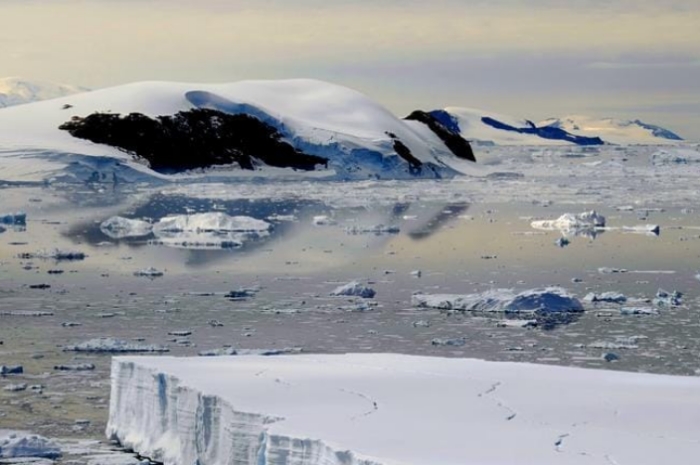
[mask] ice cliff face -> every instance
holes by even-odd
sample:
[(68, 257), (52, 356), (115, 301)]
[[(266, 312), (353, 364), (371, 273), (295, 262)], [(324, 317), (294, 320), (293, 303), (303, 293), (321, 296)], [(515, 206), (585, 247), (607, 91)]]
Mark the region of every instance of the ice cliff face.
[(109, 422), (107, 428), (107, 436), (151, 459), (171, 465), (243, 465), (249, 464), (266, 465), (280, 464), (293, 465), (380, 465), (376, 462), (359, 459), (349, 452), (336, 450), (321, 441), (267, 433), (267, 427), (281, 419), (262, 414), (242, 412), (218, 397), (205, 395), (182, 384), (178, 378), (149, 369), (131, 362), (114, 359), (112, 366), (112, 381)]

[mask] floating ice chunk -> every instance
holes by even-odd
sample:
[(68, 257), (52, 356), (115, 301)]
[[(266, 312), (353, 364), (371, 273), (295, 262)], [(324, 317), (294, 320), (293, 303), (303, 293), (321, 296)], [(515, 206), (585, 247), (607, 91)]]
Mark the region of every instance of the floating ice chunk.
[(190, 330), (176, 330), (174, 331), (169, 331), (168, 334), (169, 335), (180, 337), (184, 337), (192, 335), (192, 331)]
[(538, 326), (538, 320), (513, 320), (507, 319), (509, 320), (501, 320), (496, 323), (496, 327), (507, 328), (533, 328)]
[(22, 365), (12, 365), (8, 366), (4, 365), (0, 365), (0, 376), (4, 376), (12, 374), (20, 374), (24, 373), (24, 369)]
[(377, 225), (371, 227), (353, 226), (345, 228), (345, 232), (352, 235), (367, 234), (381, 235), (388, 234), (397, 234), (400, 232), (400, 228), (397, 226), (393, 226)]
[(134, 272), (134, 276), (141, 277), (146, 277), (151, 278), (160, 277), (164, 276), (164, 273), (152, 267), (150, 267), (145, 269)]
[(265, 221), (246, 216), (230, 216), (221, 212), (209, 212), (187, 215), (177, 215), (161, 218), (158, 222), (153, 225), (153, 230), (156, 235), (162, 232), (265, 232), (270, 229), (271, 224)]
[(555, 220), (539, 220), (531, 222), (531, 226), (536, 229), (545, 230), (558, 230), (567, 235), (594, 237), (597, 232), (597, 228), (605, 227), (606, 221), (604, 217), (593, 210), (579, 214), (565, 213)]
[(274, 356), (279, 355), (294, 354), (301, 353), (303, 349), (296, 347), (291, 347), (275, 349), (236, 349), (232, 347), (223, 347), (223, 348), (200, 351), (198, 356), (205, 356), (209, 357), (214, 356), (223, 356), (246, 355)]
[(369, 287), (363, 285), (356, 281), (354, 281), (347, 284), (340, 286), (333, 290), (330, 294), (332, 296), (351, 296), (365, 298), (373, 298), (376, 294), (375, 290)]
[(459, 295), (449, 294), (413, 294), (412, 299), (412, 305), (417, 307), (434, 308), (438, 309), (480, 312), (532, 313), (536, 312), (551, 313), (583, 312), (584, 308), (578, 299), (569, 295), (564, 289), (556, 287), (527, 290), (516, 294), (512, 289), (496, 289), (474, 294)]
[(100, 229), (104, 234), (113, 239), (119, 239), (133, 237), (142, 237), (151, 234), (153, 226), (152, 224), (146, 221), (135, 219), (130, 219), (118, 216), (114, 216), (101, 223)]
[(604, 292), (600, 294), (592, 293), (587, 294), (583, 299), (585, 301), (594, 303), (597, 302), (602, 302), (617, 303), (621, 304), (627, 301), (627, 297), (619, 292)]
[(225, 295), (226, 298), (237, 301), (240, 300), (245, 300), (249, 298), (255, 297), (259, 289), (255, 288), (239, 288), (241, 289), (231, 291)]
[(22, 212), (16, 212), (18, 213), (0, 214), (0, 224), (10, 225), (15, 226), (26, 226), (26, 213)]
[(410, 274), (411, 276), (417, 278), (421, 278), (422, 276), (422, 271), (420, 270), (412, 270)]
[[(20, 431), (0, 430), (0, 458), (5, 459), (38, 458), (58, 459), (61, 455), (61, 451), (59, 446), (55, 443), (44, 437)], [(7, 462), (10, 463), (22, 463), (19, 461)]]
[(156, 243), (174, 247), (198, 249), (229, 248), (241, 247), (246, 240), (268, 236), (272, 225), (265, 221), (246, 216), (232, 216), (219, 212), (211, 212), (188, 215), (179, 215), (164, 217), (153, 225), (153, 232), (156, 237)]
[(163, 346), (140, 344), (126, 341), (107, 337), (108, 338), (96, 338), (74, 345), (65, 346), (63, 350), (67, 351), (97, 353), (118, 353), (141, 352), (169, 352), (168, 348)]
[(87, 255), (85, 253), (78, 251), (55, 249), (50, 249), (48, 250), (43, 250), (34, 254), (27, 254), (26, 258), (50, 259), (58, 261), (80, 261), (85, 259)]
[(607, 350), (624, 349), (638, 349), (638, 343), (640, 339), (645, 339), (645, 337), (639, 336), (617, 336), (614, 341), (596, 341), (587, 345), (588, 348), (603, 349)]
[(317, 226), (335, 225), (336, 221), (330, 218), (329, 216), (325, 215), (318, 215), (313, 217), (313, 224)]
[(431, 344), (435, 346), (450, 346), (459, 347), (465, 345), (466, 340), (463, 336), (459, 338), (435, 338), (431, 340)]
[(625, 315), (658, 315), (659, 311), (655, 308), (641, 307), (622, 307), (620, 310), (620, 314)]
[(563, 248), (569, 245), (570, 243), (569, 239), (568, 239), (565, 237), (560, 237), (555, 241), (555, 245), (556, 245), (561, 248)]
[(96, 368), (94, 364), (90, 363), (78, 363), (80, 364), (57, 365), (54, 366), (54, 370), (63, 371), (91, 371)]
[(660, 234), (660, 229), (659, 225), (651, 224), (643, 224), (645, 225), (626, 226), (622, 226), (622, 230), (623, 232), (639, 234), (643, 234), (657, 236)]
[(3, 389), (6, 391), (11, 392), (17, 392), (24, 391), (27, 389), (28, 385), (25, 383), (20, 383), (18, 384), (10, 384), (6, 385)]
[(54, 314), (53, 312), (39, 311), (0, 311), (0, 316), (6, 316), (29, 317), (38, 317), (53, 316)]
[(603, 274), (612, 274), (623, 273), (627, 273), (628, 270), (624, 269), (615, 268), (607, 267), (601, 267), (599, 268), (598, 269), (598, 273)]
[(677, 291), (674, 291), (670, 293), (660, 288), (657, 292), (656, 296), (653, 300), (654, 304), (659, 307), (676, 307), (682, 305), (682, 298), (683, 294)]

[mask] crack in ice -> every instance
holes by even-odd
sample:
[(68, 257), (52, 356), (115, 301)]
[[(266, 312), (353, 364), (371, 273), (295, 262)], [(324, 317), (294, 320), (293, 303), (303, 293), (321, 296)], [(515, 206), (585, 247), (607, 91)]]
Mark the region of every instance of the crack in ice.
[(363, 399), (372, 404), (372, 409), (358, 415), (356, 415), (350, 418), (353, 421), (359, 418), (365, 417), (370, 415), (378, 411), (379, 407), (377, 401), (364, 394), (357, 392), (344, 389), (340, 389), (340, 391), (349, 394), (359, 397)]
[(505, 404), (503, 400), (497, 397), (491, 395), (503, 384), (499, 381), (494, 383), (486, 390), (478, 394), (477, 393), (477, 397), (488, 397), (493, 400), (496, 404), (496, 406), (508, 412), (508, 414), (505, 418), (506, 421), (511, 421), (517, 416), (517, 412)]

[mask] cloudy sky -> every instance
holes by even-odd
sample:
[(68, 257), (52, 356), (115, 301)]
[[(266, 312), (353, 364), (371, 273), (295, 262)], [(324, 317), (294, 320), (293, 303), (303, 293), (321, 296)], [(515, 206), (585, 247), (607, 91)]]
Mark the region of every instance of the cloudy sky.
[(400, 115), (417, 108), (429, 109), (447, 106), (468, 106), (534, 119), (571, 114), (631, 117), (666, 126), (689, 138), (700, 139), (700, 0), (687, 0), (401, 0), (0, 0), (0, 76), (17, 76), (99, 87), (141, 80), (173, 80), (197, 82), (218, 82), (244, 79), (310, 77), (337, 82), (362, 91)]

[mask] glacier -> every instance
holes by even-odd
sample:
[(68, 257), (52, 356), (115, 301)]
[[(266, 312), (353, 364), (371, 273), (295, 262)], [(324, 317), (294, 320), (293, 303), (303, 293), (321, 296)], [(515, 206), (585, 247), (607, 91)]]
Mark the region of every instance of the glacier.
[(472, 464), (535, 463), (539, 465), (634, 463), (638, 465), (657, 465), (672, 458), (679, 463), (692, 463), (700, 452), (696, 435), (700, 406), (700, 378), (644, 374), (469, 359), (454, 359), (388, 354), (349, 354), (341, 355), (293, 355), (278, 357), (249, 356), (186, 358), (164, 357), (115, 357), (112, 362), (110, 412), (107, 435), (142, 455), (168, 464), (345, 465)]
[[(0, 124), (4, 129), (0, 135), (0, 179), (17, 182), (74, 181), (130, 182), (139, 180), (166, 181), (225, 179), (232, 177), (298, 177), (304, 175), (293, 170), (265, 166), (252, 172), (227, 166), (169, 174), (152, 170), (144, 162), (118, 148), (74, 137), (58, 128), (76, 117), (81, 118), (97, 113), (126, 115), (136, 113), (152, 118), (194, 110), (205, 110), (248, 115), (275, 129), (287, 143), (303, 153), (328, 159), (327, 168), (318, 168), (319, 176), (334, 179), (394, 179), (451, 177), (470, 169), (471, 162), (459, 159), (427, 125), (417, 121), (404, 121), (364, 95), (346, 87), (311, 79), (245, 81), (223, 84), (196, 84), (169, 82), (139, 82), (0, 110)], [(409, 153), (411, 162), (407, 162), (404, 150)]]

